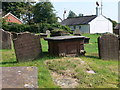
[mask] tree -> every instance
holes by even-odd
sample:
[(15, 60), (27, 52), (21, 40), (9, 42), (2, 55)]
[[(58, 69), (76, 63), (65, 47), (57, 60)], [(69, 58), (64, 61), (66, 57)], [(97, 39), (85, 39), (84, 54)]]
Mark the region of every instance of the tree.
[(34, 23), (33, 20), (33, 7), (32, 3), (33, 5), (32, 1), (30, 4), (30, 2), (26, 2), (25, 5), (26, 6), (22, 8), (25, 8), (20, 10), (24, 13), (21, 13), (21, 18), (25, 24), (26, 23), (29, 24), (29, 25)]
[(109, 18), (107, 19), (110, 20), (113, 24), (113, 29), (117, 24), (117, 22), (116, 21)]
[(57, 21), (56, 14), (54, 12), (54, 8), (52, 4), (50, 3), (52, 2), (40, 2), (38, 3), (34, 6), (33, 11), (34, 22), (37, 23), (49, 23), (50, 24), (58, 22)]
[(32, 7), (33, 9), (32, 3), (28, 2), (2, 2), (2, 7), (3, 15), (8, 14), (6, 13), (10, 12), (17, 17), (21, 19), (23, 19), (21, 20), (25, 23), (31, 24), (32, 22), (33, 15), (32, 12)]
[(10, 12), (17, 17), (20, 18), (20, 13), (24, 13), (20, 10), (24, 9), (22, 8), (26, 6), (24, 2), (2, 2), (2, 7), (3, 15), (4, 15)]
[(70, 18), (77, 17), (77, 16), (74, 12), (70, 10), (67, 18)]

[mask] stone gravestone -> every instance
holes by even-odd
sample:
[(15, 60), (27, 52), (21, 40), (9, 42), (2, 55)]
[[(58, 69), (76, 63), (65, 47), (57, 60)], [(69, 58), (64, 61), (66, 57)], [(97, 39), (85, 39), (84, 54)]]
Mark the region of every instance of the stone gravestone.
[(12, 49), (12, 44), (11, 33), (3, 30), (4, 29), (0, 29), (0, 49)]
[(2, 69), (2, 88), (38, 88), (38, 74), (37, 67), (1, 67)]
[(120, 56), (120, 52), (119, 54), (120, 48), (120, 41), (118, 36), (111, 34), (107, 34), (105, 35), (104, 35), (98, 38), (98, 42), (99, 56), (101, 59), (110, 60), (119, 60)]
[(48, 29), (46, 32), (47, 35), (50, 35), (50, 31)]
[(73, 33), (74, 35), (81, 36), (81, 33), (79, 29), (76, 29)]
[(34, 60), (40, 57), (42, 52), (40, 40), (40, 36), (39, 35), (35, 35), (27, 32), (23, 33), (21, 33), (17, 34), (17, 38), (14, 38), (13, 40), (15, 51), (16, 57), (18, 62), (19, 61), (20, 62), (25, 61), (29, 61)]

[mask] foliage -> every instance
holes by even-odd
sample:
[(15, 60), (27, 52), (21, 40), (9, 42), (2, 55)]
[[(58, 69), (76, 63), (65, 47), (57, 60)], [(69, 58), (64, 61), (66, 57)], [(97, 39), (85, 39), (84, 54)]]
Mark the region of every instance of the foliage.
[(2, 27), (3, 29), (10, 32), (18, 32), (16, 33), (22, 32), (26, 32), (26, 31), (34, 33), (44, 33), (47, 31), (45, 30), (50, 30), (51, 31), (57, 29), (62, 29), (64, 31), (70, 32), (70, 28), (67, 26), (63, 26), (57, 23), (55, 24), (42, 23), (27, 25), (29, 24), (19, 24), (15, 23), (5, 22), (4, 20), (3, 20), (2, 24), (3, 22)]
[(24, 2), (2, 2), (2, 10), (4, 15), (10, 12), (17, 17), (20, 18), (20, 13), (24, 13), (20, 11), (26, 6)]
[(52, 6), (51, 2), (40, 2), (36, 4), (33, 8), (33, 12), (34, 16), (33, 14), (34, 20), (34, 22), (37, 23), (46, 23), (50, 24), (58, 22), (57, 21), (56, 14), (54, 13), (53, 4)]
[(32, 10), (32, 6), (33, 8), (32, 3), (28, 2), (2, 2), (2, 10), (4, 15), (10, 12), (17, 17), (23, 20), (24, 23), (28, 23), (29, 24), (33, 23), (33, 19), (32, 21), (33, 17)]
[(113, 24), (113, 29), (117, 24), (118, 23), (114, 20), (111, 20), (109, 17), (108, 20), (110, 20)]
[(67, 18), (70, 18), (77, 17), (77, 16), (74, 12), (70, 10)]

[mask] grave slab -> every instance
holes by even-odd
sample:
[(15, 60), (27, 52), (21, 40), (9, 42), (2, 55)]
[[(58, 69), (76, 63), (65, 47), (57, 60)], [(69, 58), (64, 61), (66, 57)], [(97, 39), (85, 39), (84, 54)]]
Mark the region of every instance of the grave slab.
[(37, 88), (38, 86), (38, 76), (37, 67), (1, 67), (2, 69), (2, 88)]
[(42, 52), (42, 49), (40, 41), (40, 36), (38, 35), (32, 34), (28, 32), (24, 32), (26, 33), (21, 33), (17, 34), (16, 38), (13, 39), (14, 46), (15, 50), (16, 57), (18, 62), (31, 61), (36, 59), (40, 57)]
[(11, 33), (3, 30), (4, 29), (0, 29), (0, 49), (12, 49), (12, 42)]
[(98, 38), (98, 43), (99, 57), (100, 58), (104, 60), (120, 60), (120, 39), (119, 41), (120, 37), (119, 36), (112, 34), (104, 34), (106, 35), (102, 35), (102, 36)]

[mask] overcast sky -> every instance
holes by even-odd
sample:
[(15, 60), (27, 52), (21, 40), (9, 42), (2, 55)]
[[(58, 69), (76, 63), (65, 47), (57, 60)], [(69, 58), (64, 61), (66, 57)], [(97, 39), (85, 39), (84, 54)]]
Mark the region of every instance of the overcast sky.
[[(85, 15), (95, 15), (96, 13), (96, 8), (95, 10), (96, 6), (96, 1), (98, 1), (99, 4), (101, 4), (101, 0), (54, 0), (50, 0), (52, 3), (56, 11), (57, 15), (58, 16), (62, 18), (63, 20), (63, 14), (64, 10), (67, 10), (66, 16), (66, 18), (68, 14), (70, 10), (71, 10), (77, 14), (78, 15), (81, 13)], [(107, 17), (108, 18), (112, 18), (110, 19), (114, 20), (118, 21), (118, 1), (120, 1), (120, 0), (102, 0), (103, 2), (103, 15)]]

